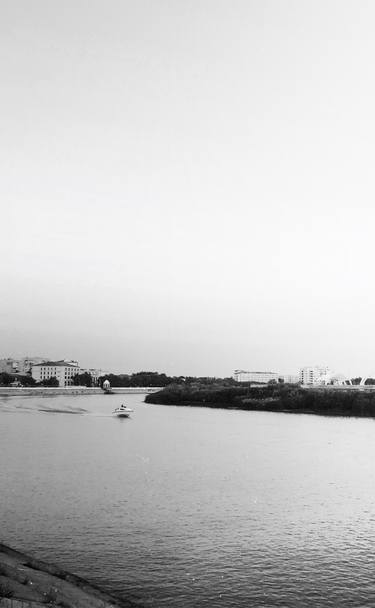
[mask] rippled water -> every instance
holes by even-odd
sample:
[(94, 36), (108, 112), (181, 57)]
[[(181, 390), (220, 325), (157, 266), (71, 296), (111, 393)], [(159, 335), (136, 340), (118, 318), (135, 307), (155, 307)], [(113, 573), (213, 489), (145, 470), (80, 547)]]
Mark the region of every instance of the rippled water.
[(109, 413), (123, 400), (122, 396), (101, 396), (0, 398), (0, 540), (60, 565), (146, 607), (298, 607), (375, 606), (375, 425), (373, 420), (156, 406), (144, 404), (141, 394), (123, 397), (135, 411), (130, 420), (113, 419)]

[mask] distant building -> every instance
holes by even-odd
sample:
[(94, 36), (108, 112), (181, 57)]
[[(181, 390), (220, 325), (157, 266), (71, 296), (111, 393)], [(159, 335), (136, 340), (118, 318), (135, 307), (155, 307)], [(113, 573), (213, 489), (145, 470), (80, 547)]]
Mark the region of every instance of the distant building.
[(77, 361), (72, 361), (62, 360), (60, 361), (49, 361), (38, 364), (32, 366), (32, 377), (38, 382), (55, 377), (57, 378), (60, 387), (71, 386), (73, 385), (73, 377), (81, 371)]
[(256, 371), (234, 370), (234, 379), (238, 382), (250, 382), (263, 383), (265, 384), (272, 380), (277, 382), (279, 378), (279, 374), (275, 372), (265, 371)]
[(332, 373), (328, 367), (322, 366), (313, 366), (311, 367), (304, 367), (300, 369), (299, 374), (299, 379), (301, 384), (308, 385), (324, 385), (331, 381)]
[(14, 359), (9, 357), (7, 358), (0, 359), (0, 373), (5, 373), (12, 374), (17, 372), (18, 370), (18, 362)]
[(283, 383), (298, 384), (300, 380), (299, 378), (299, 375), (287, 374), (282, 374), (278, 376), (280, 377), (279, 378), (285, 382)]
[(32, 366), (46, 361), (46, 358), (38, 357), (25, 357), (18, 359), (10, 358), (0, 359), (0, 372), (4, 372), (12, 374), (17, 373), (23, 375), (27, 374), (31, 374), (31, 370)]
[(31, 374), (32, 366), (46, 362), (47, 360), (46, 358), (38, 357), (23, 357), (23, 358), (17, 361), (18, 367), (18, 372), (21, 374)]

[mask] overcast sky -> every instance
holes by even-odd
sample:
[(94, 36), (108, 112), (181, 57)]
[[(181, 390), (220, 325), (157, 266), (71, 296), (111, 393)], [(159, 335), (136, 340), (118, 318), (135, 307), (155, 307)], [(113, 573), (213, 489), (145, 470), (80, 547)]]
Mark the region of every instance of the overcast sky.
[(295, 372), (302, 365), (321, 363), (345, 373), (375, 373), (375, 236), (375, 3), (364, 0), (63, 0), (2, 0), (0, 4), (0, 76), (1, 240), (0, 356), (36, 355), (78, 359), (81, 365), (126, 372), (148, 369), (174, 374), (230, 376), (235, 368)]

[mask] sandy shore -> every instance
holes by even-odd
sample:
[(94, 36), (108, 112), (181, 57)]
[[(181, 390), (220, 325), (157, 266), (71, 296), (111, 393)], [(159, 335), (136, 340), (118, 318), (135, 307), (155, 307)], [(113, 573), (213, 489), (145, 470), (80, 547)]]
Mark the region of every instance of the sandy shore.
[(0, 608), (46, 608), (46, 606), (59, 606), (63, 608), (130, 608), (138, 605), (133, 602), (121, 600), (113, 597), (90, 584), (86, 581), (53, 565), (45, 563), (30, 556), (14, 550), (0, 542)]

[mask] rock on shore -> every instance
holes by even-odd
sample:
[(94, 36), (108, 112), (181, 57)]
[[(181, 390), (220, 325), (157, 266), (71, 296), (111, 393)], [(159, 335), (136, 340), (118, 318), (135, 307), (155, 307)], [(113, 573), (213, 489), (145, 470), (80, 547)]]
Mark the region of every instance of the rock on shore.
[(121, 600), (113, 597), (90, 584), (86, 581), (57, 567), (16, 551), (5, 545), (0, 543), (0, 608), (46, 608), (46, 606), (59, 606), (63, 608), (130, 608), (136, 606), (133, 602)]

